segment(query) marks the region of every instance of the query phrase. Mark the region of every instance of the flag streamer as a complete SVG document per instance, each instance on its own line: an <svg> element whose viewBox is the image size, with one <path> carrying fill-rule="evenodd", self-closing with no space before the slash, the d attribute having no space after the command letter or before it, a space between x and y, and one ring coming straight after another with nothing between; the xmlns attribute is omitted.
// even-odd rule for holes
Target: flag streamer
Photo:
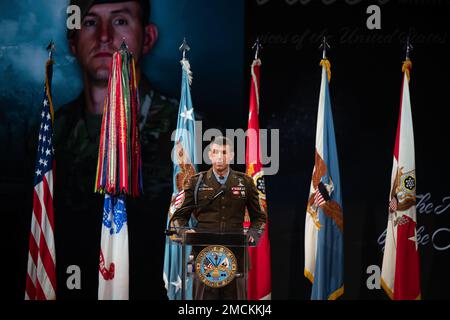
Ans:
<svg viewBox="0 0 450 320"><path fill-rule="evenodd" d="M113 195L126 194L137 198L142 192L142 181L141 158L138 122L139 108L140 103L138 91L134 58L129 52L127 48L122 46L113 56L108 86L108 94L105 100L100 139L95 188L95 192L106 193Z"/></svg>
<svg viewBox="0 0 450 320"><path fill-rule="evenodd" d="M105 194L102 224L101 245L99 267L99 279L98 296L99 300L127 300L129 296L129 273L128 234L126 204L126 195L137 197L142 193L142 177L141 150L139 134L138 119L140 104L135 61L124 42L119 50L114 53L112 59L108 84L108 91L105 101L101 128L95 185L95 192Z"/></svg>

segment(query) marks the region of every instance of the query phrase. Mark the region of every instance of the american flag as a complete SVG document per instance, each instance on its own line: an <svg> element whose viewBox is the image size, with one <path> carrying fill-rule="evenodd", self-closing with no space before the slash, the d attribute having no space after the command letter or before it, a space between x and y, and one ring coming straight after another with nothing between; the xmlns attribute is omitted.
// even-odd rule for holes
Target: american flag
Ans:
<svg viewBox="0 0 450 320"><path fill-rule="evenodd" d="M42 104L41 121L39 135L35 172L33 196L33 206L29 244L29 250L26 281L25 300L56 300L55 246L54 235L53 185L54 183L53 173L54 161L54 151L52 143L53 131L53 109L51 95L52 61L50 56L46 66L46 78L44 90L44 96Z"/></svg>
<svg viewBox="0 0 450 320"><path fill-rule="evenodd" d="M316 206L321 207L326 201L330 200L330 196L325 186L321 181L315 191L314 199L315 203Z"/></svg>
<svg viewBox="0 0 450 320"><path fill-rule="evenodd" d="M322 204L326 202L321 193L319 189L316 189L316 190L315 194L314 199L316 206L320 207Z"/></svg>
<svg viewBox="0 0 450 320"><path fill-rule="evenodd" d="M185 191L183 190L179 192L175 199L175 200L174 204L176 208L181 207L181 206L184 201L185 195Z"/></svg>

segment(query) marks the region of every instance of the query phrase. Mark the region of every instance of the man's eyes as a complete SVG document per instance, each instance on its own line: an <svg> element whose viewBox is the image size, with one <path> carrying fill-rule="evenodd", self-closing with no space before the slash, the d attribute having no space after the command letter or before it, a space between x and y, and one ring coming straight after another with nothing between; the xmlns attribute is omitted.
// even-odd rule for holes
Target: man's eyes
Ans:
<svg viewBox="0 0 450 320"><path fill-rule="evenodd" d="M113 25L120 26L128 25L128 21L127 20L122 18L118 18L113 20ZM90 27L97 26L97 20L93 19L87 19L83 22L83 26L86 27Z"/></svg>
<svg viewBox="0 0 450 320"><path fill-rule="evenodd" d="M83 26L88 27L95 26L97 24L96 20L90 19L91 20L86 20L83 22Z"/></svg>
<svg viewBox="0 0 450 320"><path fill-rule="evenodd" d="M126 19L120 18L119 19L115 19L113 22L114 25L128 25L128 21Z"/></svg>

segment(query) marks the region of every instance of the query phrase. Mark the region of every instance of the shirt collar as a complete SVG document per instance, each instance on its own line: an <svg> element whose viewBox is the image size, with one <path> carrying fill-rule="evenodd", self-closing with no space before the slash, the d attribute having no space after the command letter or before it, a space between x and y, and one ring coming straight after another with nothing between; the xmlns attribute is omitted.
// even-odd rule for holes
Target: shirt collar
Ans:
<svg viewBox="0 0 450 320"><path fill-rule="evenodd" d="M228 171L222 176L225 178L221 179L219 177L219 173L218 175L214 169L212 170L215 176L217 181L221 184L222 184L222 185L226 183L228 177L230 172L230 168L228 168Z"/></svg>

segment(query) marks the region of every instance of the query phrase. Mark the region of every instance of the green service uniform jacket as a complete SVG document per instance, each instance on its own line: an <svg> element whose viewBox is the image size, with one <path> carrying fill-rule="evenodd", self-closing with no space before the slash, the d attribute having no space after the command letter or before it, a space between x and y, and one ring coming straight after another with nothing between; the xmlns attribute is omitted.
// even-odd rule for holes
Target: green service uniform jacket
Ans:
<svg viewBox="0 0 450 320"><path fill-rule="evenodd" d="M187 226L192 213L198 222L197 228L218 231L228 231L242 229L244 220L245 210L247 207L251 222L250 228L263 229L266 222L266 215L260 204L259 199L258 191L251 177L245 174L231 169L224 186L218 182L212 169L192 176L187 188L182 191L174 213L172 219L174 225L178 227ZM197 205L194 196L196 187L198 189L197 194ZM198 182L202 175L202 179L200 183Z"/></svg>
<svg viewBox="0 0 450 320"><path fill-rule="evenodd" d="M196 230L217 232L242 230L246 208L251 220L250 228L254 228L262 232L266 222L266 215L260 204L258 191L251 177L243 173L231 170L224 185L219 183L212 169L192 176L187 187L177 195L175 202L176 209L171 219L176 227L182 227L187 226L192 213L197 221ZM218 300L228 300L245 299L245 278L236 278L227 285L221 288L211 288L202 283L197 276L193 279L193 296L195 300L207 300L211 299ZM238 262L237 270L241 272L245 270L245 252L243 247L230 247ZM193 257L197 256L204 246L192 246ZM194 197L197 193L197 203Z"/></svg>

